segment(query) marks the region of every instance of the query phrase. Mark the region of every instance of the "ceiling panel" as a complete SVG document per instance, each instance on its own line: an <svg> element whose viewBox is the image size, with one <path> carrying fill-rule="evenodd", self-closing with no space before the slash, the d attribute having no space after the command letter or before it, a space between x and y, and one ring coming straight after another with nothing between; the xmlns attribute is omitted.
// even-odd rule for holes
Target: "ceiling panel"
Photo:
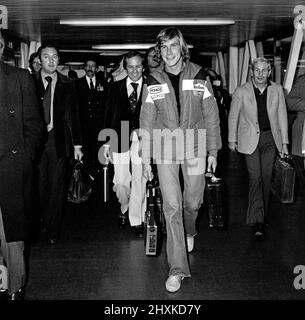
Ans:
<svg viewBox="0 0 305 320"><path fill-rule="evenodd" d="M118 27L80 27L63 25L59 24L60 19L75 18L94 18L107 19L131 17L152 18L219 18L234 19L236 24L228 26L178 26L184 34L187 41L194 46L193 52L215 52L240 44L248 39L262 40L272 37L279 38L291 36L293 32L294 7L300 2L292 0L255 0L251 1L237 0L233 1L229 0L212 1L200 0L131 0L127 1L121 0L98 0L94 1L74 0L5 0L0 2L8 8L8 23L10 32L15 33L27 40L34 40L55 43L60 49L73 50L71 49L90 50L92 45L118 43L153 43L157 34L166 25L158 26L148 26L134 27L130 26ZM82 54L65 54L65 59L81 59Z"/></svg>

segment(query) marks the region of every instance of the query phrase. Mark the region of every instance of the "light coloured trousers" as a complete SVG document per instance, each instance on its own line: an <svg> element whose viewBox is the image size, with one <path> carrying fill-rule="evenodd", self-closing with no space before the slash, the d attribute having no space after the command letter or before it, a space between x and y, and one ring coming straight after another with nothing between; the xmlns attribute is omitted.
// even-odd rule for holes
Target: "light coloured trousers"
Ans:
<svg viewBox="0 0 305 320"><path fill-rule="evenodd" d="M6 242L5 234L4 229L2 217L1 206L0 208L0 265L6 266L7 270L7 287L9 295L15 293L25 285L26 277L26 272L24 256L24 241L12 242ZM3 278L2 281L6 281Z"/></svg>
<svg viewBox="0 0 305 320"><path fill-rule="evenodd" d="M203 202L204 189L205 185L205 176L206 158L194 158L196 159L185 160L184 163L162 164L157 164L158 174L163 201L163 209L166 222L167 236L166 250L169 267L169 276L174 275L180 275L186 277L190 277L191 275L187 257L186 242L185 233L189 235L195 236L197 232L195 223L197 218L199 209ZM179 179L179 169L181 165L184 181L184 186L183 197Z"/></svg>
<svg viewBox="0 0 305 320"><path fill-rule="evenodd" d="M122 153L113 153L114 176L113 181L114 185L113 189L115 192L121 207L121 212L124 213L129 209L129 219L131 227L140 225L144 220L146 208L146 180L143 175L142 160L139 156L139 141L137 136L134 131L132 138L132 143L129 151ZM131 164L131 168L132 174L130 171L130 162Z"/></svg>

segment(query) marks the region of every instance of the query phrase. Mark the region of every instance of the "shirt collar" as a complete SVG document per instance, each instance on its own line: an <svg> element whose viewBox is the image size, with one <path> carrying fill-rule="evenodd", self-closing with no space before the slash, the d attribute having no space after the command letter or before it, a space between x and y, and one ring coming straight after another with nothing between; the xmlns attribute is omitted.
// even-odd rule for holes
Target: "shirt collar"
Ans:
<svg viewBox="0 0 305 320"><path fill-rule="evenodd" d="M127 78L127 83L126 81L127 87L132 83L138 83L139 87L141 87L142 86L143 78L142 76L138 81L132 81L128 76Z"/></svg>
<svg viewBox="0 0 305 320"><path fill-rule="evenodd" d="M42 70L41 71L41 76L44 82L48 82L44 79L48 76L52 78L52 81L54 84L54 80L57 80L57 72L52 73L54 74L49 74L45 72Z"/></svg>
<svg viewBox="0 0 305 320"><path fill-rule="evenodd" d="M271 85L271 84L270 80L267 80L267 83L263 90L264 91L261 91L261 89L257 87L252 78L251 82L252 80L252 84L254 88L258 90L258 91L263 92L267 89L267 87Z"/></svg>
<svg viewBox="0 0 305 320"><path fill-rule="evenodd" d="M96 77L95 76L93 77L92 78L88 77L86 74L86 78L89 83L90 81L90 79L92 79L93 83L94 82L96 81Z"/></svg>

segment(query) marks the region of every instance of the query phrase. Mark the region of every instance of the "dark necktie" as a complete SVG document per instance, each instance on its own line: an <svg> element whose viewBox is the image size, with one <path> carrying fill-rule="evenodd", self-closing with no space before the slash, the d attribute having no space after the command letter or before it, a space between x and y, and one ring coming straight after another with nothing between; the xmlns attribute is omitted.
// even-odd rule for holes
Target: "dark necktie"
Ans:
<svg viewBox="0 0 305 320"><path fill-rule="evenodd" d="M130 95L129 97L129 101L131 110L131 112L134 112L136 108L137 104L137 91L138 83L136 83L132 82L131 85L132 85L134 90L133 91Z"/></svg>
<svg viewBox="0 0 305 320"><path fill-rule="evenodd" d="M94 90L94 85L92 80L90 77L90 89L93 90Z"/></svg>
<svg viewBox="0 0 305 320"><path fill-rule="evenodd" d="M46 124L49 124L50 122L50 117L51 99L51 90L52 84L51 86L52 80L53 79L49 76L45 77L45 79L48 83L45 92L43 102L44 117Z"/></svg>

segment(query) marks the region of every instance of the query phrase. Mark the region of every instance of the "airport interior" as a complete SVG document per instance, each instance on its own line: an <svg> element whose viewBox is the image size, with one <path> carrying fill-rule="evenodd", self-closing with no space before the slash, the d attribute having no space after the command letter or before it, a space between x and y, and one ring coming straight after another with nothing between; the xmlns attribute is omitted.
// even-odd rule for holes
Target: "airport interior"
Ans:
<svg viewBox="0 0 305 320"><path fill-rule="evenodd" d="M167 232L159 225L160 241L159 254L149 255L146 250L146 231L140 236L127 222L122 226L119 220L120 206L112 184L113 168L111 164L107 166L107 179L105 183L105 166L102 162L89 173L93 178L88 198L80 203L74 202L66 196L59 235L55 242L50 242L46 234L41 230L26 248L27 264L27 279L24 300L83 300L116 301L160 301L170 304L206 301L287 300L305 300L305 210L304 155L302 168L290 164L294 169L294 182L291 188L291 201L283 202L275 191L270 191L269 210L266 218L264 238L255 238L246 222L249 186L249 180L246 162L242 154L228 149L228 137L224 134L217 168L215 174L221 181L221 210L224 221L220 228L211 225L210 210L205 189L196 224L197 234L194 238L194 248L187 256L192 276L183 280L180 290L169 293L164 284L168 275L168 266L166 246ZM132 0L128 1L114 0L87 1L75 0L0 0L0 28L6 43L2 59L5 64L29 70L29 58L44 43L51 43L57 48L60 60L57 71L68 77L71 70L75 71L77 79L85 76L85 62L90 59L96 61L98 73L104 84L119 81L126 76L123 61L125 55L130 50L137 50L144 55L149 48L156 45L156 37L161 30L168 27L177 27L182 32L190 51L190 60L217 75L214 79L227 93L230 100L238 87L251 80L250 62L259 57L264 57L271 67L269 80L282 87L285 98L291 90L297 78L305 74L305 45L303 41L305 25L305 4L298 0L255 0L251 1L235 0ZM288 150L291 155L292 129L297 117L305 112L305 104L302 112L287 110L288 135L289 139ZM7 283L3 277L0 289L6 289ZM224 115L226 123L230 104ZM73 171L69 171L68 184ZM184 187L180 171L180 184ZM34 201L38 201L38 192Z"/></svg>

